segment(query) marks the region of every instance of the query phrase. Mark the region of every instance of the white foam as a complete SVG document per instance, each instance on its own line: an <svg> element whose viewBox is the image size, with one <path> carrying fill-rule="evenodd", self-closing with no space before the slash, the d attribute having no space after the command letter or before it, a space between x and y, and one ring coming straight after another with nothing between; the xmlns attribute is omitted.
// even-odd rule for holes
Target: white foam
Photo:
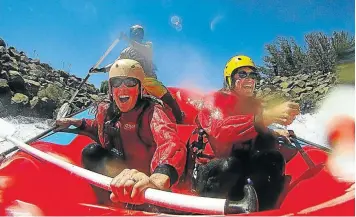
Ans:
<svg viewBox="0 0 356 217"><path fill-rule="evenodd" d="M13 117L9 116L11 117L2 118L6 121L14 125L16 129L16 130L13 136L18 139L25 141L39 134L49 128L50 128L50 120L46 119L38 118L34 118L19 116ZM0 142L0 153L1 153L13 147L14 147L14 145L6 141L2 142Z"/></svg>

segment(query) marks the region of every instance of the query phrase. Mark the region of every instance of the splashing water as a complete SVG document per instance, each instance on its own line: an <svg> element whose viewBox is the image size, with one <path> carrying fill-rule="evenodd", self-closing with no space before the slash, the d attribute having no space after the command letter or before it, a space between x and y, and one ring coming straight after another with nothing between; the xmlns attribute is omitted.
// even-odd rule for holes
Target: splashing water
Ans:
<svg viewBox="0 0 356 217"><path fill-rule="evenodd" d="M21 116L11 117L12 116L4 118L4 120L14 125L15 125L16 131L13 136L18 139L25 141L41 133L51 127L50 123L52 120L40 118L34 118ZM0 142L0 153L1 153L15 146L13 144L6 141L2 141L4 142Z"/></svg>

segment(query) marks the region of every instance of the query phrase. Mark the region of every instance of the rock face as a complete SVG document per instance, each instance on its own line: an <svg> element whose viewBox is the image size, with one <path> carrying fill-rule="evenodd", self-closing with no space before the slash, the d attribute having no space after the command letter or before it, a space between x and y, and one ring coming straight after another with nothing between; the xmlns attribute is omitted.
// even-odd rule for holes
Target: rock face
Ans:
<svg viewBox="0 0 356 217"><path fill-rule="evenodd" d="M299 103L301 108L302 113L306 113L313 112L317 105L320 100L325 97L329 89L337 84L337 78L335 73L330 72L326 74L322 74L322 73L318 71L316 72L312 72L309 74L302 74L293 76L285 77L277 76L269 78L261 79L257 85L257 96L264 99L269 102L273 103L273 101L286 100L290 100Z"/></svg>
<svg viewBox="0 0 356 217"><path fill-rule="evenodd" d="M53 118L57 109L65 102L68 102L74 92L81 82L82 79L61 70L54 69L49 65L45 63L41 63L40 60L32 59L26 56L24 52L19 52L13 47L7 47L5 41L0 38L0 116L19 115L40 117ZM74 101L74 111L89 105L96 99L98 99L99 90L94 85L85 83Z"/></svg>

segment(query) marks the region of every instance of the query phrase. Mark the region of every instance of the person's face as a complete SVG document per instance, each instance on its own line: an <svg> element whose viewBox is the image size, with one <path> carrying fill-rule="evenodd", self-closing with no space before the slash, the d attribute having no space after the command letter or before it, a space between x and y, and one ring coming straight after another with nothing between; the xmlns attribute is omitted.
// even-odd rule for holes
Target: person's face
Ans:
<svg viewBox="0 0 356 217"><path fill-rule="evenodd" d="M142 43L144 36L144 32L141 30L138 30L131 32L130 35L131 40L133 40L137 42Z"/></svg>
<svg viewBox="0 0 356 217"><path fill-rule="evenodd" d="M255 71L255 70L249 67L241 67L234 73L232 77L233 87L233 91L239 94L239 95L248 96L253 96L255 88L256 83L256 79L258 75Z"/></svg>
<svg viewBox="0 0 356 217"><path fill-rule="evenodd" d="M110 79L110 84L112 88L112 91L113 99L121 112L127 112L131 110L135 107L140 92L139 87L139 80L135 79L136 78L120 77L115 77Z"/></svg>

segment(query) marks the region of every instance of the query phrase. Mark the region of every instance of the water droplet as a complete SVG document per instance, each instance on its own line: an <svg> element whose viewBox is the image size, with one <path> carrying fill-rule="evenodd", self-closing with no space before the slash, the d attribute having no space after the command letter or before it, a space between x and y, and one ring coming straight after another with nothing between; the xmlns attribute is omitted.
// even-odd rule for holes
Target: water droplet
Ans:
<svg viewBox="0 0 356 217"><path fill-rule="evenodd" d="M181 31L182 29L182 18L178 17L180 16L175 15L173 16L172 16L170 20L172 27L176 29L177 31Z"/></svg>

